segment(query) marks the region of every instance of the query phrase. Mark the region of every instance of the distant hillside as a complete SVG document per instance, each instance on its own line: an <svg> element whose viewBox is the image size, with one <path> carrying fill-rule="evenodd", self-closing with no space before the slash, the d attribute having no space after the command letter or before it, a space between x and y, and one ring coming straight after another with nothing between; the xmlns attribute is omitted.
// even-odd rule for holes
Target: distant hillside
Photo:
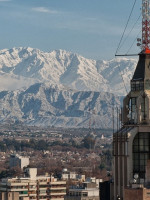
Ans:
<svg viewBox="0 0 150 200"><path fill-rule="evenodd" d="M108 128L112 128L112 110L113 104L119 107L121 99L109 93L99 92L94 92L66 90L66 89L61 87L42 84L37 83L31 86L26 90L6 91L0 92L0 122L4 123L9 120L16 122L19 121L29 125L45 126L66 127L89 127L89 121L91 121L91 128L101 128L105 129Z"/></svg>

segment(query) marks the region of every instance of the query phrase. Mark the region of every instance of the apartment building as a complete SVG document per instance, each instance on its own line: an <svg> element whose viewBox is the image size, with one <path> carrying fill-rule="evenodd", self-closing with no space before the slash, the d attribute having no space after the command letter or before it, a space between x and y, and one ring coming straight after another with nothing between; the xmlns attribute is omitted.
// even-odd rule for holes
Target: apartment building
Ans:
<svg viewBox="0 0 150 200"><path fill-rule="evenodd" d="M63 200L65 195L66 195L66 182L64 181L59 181L55 178L51 176L46 175L42 176L37 176L37 169L35 168L29 168L26 170L25 177L7 178L1 180L0 185L0 192L19 192L19 200L34 200L32 199L41 200L51 200L49 199L56 200Z"/></svg>

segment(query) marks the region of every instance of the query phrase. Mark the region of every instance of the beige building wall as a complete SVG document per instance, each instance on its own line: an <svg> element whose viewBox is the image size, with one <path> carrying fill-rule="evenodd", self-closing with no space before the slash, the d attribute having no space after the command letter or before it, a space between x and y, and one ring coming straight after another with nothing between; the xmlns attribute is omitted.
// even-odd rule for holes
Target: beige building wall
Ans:
<svg viewBox="0 0 150 200"><path fill-rule="evenodd" d="M124 191L124 200L150 200L150 189L142 188L135 188L137 189L129 188L125 188Z"/></svg>

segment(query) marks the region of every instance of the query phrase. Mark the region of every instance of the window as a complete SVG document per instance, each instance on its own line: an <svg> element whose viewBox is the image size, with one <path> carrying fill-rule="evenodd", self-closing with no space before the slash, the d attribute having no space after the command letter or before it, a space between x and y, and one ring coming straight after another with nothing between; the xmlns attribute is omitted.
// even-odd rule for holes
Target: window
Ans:
<svg viewBox="0 0 150 200"><path fill-rule="evenodd" d="M144 82L134 81L136 82L131 82L131 91L137 91L144 90Z"/></svg>
<svg viewBox="0 0 150 200"><path fill-rule="evenodd" d="M82 193L82 196L87 196L87 193Z"/></svg>
<svg viewBox="0 0 150 200"><path fill-rule="evenodd" d="M141 106L142 120L145 120L146 116L145 110L146 112L145 107L145 98L146 97L142 98Z"/></svg>
<svg viewBox="0 0 150 200"><path fill-rule="evenodd" d="M129 114L131 122L135 123L134 122L134 120L136 117L136 98L131 98L129 104Z"/></svg>
<svg viewBox="0 0 150 200"><path fill-rule="evenodd" d="M140 90L144 90L144 83L140 82Z"/></svg>
<svg viewBox="0 0 150 200"><path fill-rule="evenodd" d="M136 82L136 86L134 87L136 87L136 91L139 91L140 89L140 83L138 82Z"/></svg>
<svg viewBox="0 0 150 200"><path fill-rule="evenodd" d="M139 178L141 178L145 179L145 174L146 170L147 160L150 159L150 133L138 133L135 137L133 141L133 175L137 173L139 176Z"/></svg>
<svg viewBox="0 0 150 200"><path fill-rule="evenodd" d="M136 86L135 83L131 83L131 91L135 91L136 90Z"/></svg>

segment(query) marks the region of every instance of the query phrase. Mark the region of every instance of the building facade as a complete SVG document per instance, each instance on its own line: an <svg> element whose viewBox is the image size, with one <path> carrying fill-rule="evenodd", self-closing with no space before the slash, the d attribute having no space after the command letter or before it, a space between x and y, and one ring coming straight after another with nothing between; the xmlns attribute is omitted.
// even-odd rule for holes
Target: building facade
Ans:
<svg viewBox="0 0 150 200"><path fill-rule="evenodd" d="M85 180L85 175L81 175L76 173L77 172L71 172L69 171L65 168L64 168L61 175L61 179L64 180L75 180L84 182Z"/></svg>
<svg viewBox="0 0 150 200"><path fill-rule="evenodd" d="M21 156L17 154L14 154L10 155L10 163L9 161L10 168L17 167L17 166L21 168L22 170L25 166L26 168L29 164L29 158L27 157Z"/></svg>
<svg viewBox="0 0 150 200"><path fill-rule="evenodd" d="M113 139L113 145L114 167L114 199L124 199L124 189L131 187L132 183L142 184L145 188L149 181L148 178L148 174L146 171L147 166L150 159L150 55L142 52L139 55L139 60L131 82L131 90L128 94L124 99L123 104L122 123L123 125L121 129L114 134Z"/></svg>
<svg viewBox="0 0 150 200"><path fill-rule="evenodd" d="M0 192L18 192L19 194L19 200L29 200L33 199L40 200L51 200L49 199L58 200L63 200L65 195L66 195L66 182L64 181L59 181L53 177L45 175L46 176L37 176L37 169L35 168L29 168L26 173L26 177L24 177L18 178L20 177L14 178L10 178L2 179L0 183Z"/></svg>
<svg viewBox="0 0 150 200"><path fill-rule="evenodd" d="M0 192L0 200L19 200L19 192Z"/></svg>

